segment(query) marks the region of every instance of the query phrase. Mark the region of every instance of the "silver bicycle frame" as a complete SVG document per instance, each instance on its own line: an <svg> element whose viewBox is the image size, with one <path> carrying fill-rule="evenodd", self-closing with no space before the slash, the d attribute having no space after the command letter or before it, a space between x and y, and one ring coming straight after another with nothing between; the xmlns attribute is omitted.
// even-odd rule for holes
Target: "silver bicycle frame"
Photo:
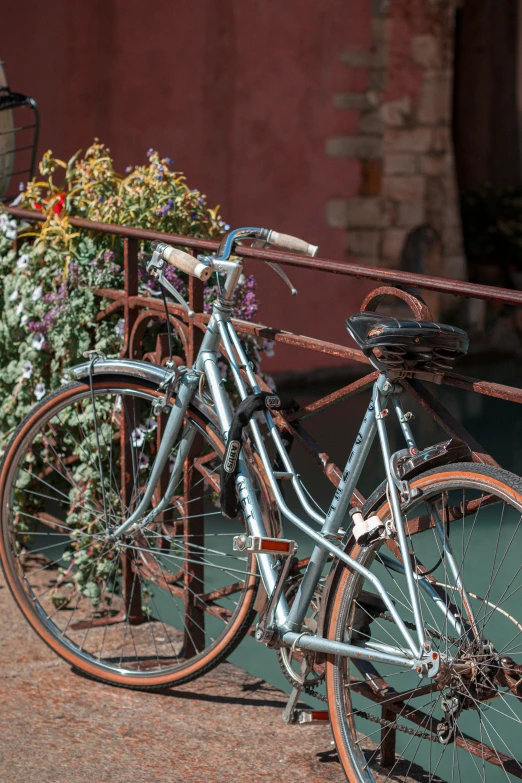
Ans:
<svg viewBox="0 0 522 783"><path fill-rule="evenodd" d="M384 419L387 401L392 400L408 445L414 447L414 440L391 383L382 373L374 385L371 399L328 512L324 518L310 505L300 480L285 449L278 429L270 412L264 411L269 433L306 515L321 526L318 532L288 507L278 485L258 422L252 418L249 428L278 508L282 515L310 538L315 545L296 597L290 610L284 595L279 599L275 611L275 621L283 643L305 649L420 669L428 673L424 664L430 662L429 677L437 673L441 661L426 642L417 587L422 587L430 596L432 592L426 580L414 573L409 554L402 510L392 475L391 456ZM161 511L181 476L184 461L191 447L193 436L189 428L183 433L168 488L162 503L149 512L151 499L172 448L179 436L187 409L204 374L221 431L226 439L234 414L218 368L221 350L225 351L239 395L243 399L251 392L260 392L255 374L231 321L231 300L242 269L242 261L233 262L217 259L216 270L226 273L226 282L220 297L215 303L194 367L182 374L175 402L171 410L146 491L134 512L113 534L114 538L148 523ZM340 529L376 433L378 433L390 492L391 510L401 553L402 563L386 558L405 576L417 631L417 642L412 636L379 578L335 544ZM404 648L388 651L364 643L352 644L330 640L302 631L304 619L313 594L321 578L327 560L332 554L371 583L386 606L403 638ZM249 534L253 536L267 536L261 510L257 501L247 461L240 451L236 480L238 492ZM256 554L262 580L268 595L272 594L278 578L278 564L273 555ZM458 631L461 626L442 602L434 603Z"/></svg>

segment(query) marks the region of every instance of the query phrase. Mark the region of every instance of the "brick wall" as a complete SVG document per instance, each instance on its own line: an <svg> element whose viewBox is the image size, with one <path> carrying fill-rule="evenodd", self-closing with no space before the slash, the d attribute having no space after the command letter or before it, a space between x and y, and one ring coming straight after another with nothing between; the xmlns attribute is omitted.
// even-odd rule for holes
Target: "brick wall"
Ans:
<svg viewBox="0 0 522 783"><path fill-rule="evenodd" d="M381 0L374 3L371 24L371 44L369 48L348 46L338 56L348 70L365 70L365 89L335 94L334 101L339 111L355 110L359 113L358 133L330 138L326 142L326 154L333 158L356 158L362 162L358 194L354 197L339 196L328 201L326 208L327 221L331 227L346 229L346 250L361 262L376 266L399 267L406 235L417 226L428 224L437 230L441 238L442 260L438 273L456 278L466 276L457 203L451 133L451 118L454 40L454 0Z"/></svg>

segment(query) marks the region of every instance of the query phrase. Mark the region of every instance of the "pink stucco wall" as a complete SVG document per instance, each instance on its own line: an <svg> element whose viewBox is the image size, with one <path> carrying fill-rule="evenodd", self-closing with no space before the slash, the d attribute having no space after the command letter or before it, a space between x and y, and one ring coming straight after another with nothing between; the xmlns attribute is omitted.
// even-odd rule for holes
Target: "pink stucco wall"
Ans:
<svg viewBox="0 0 522 783"><path fill-rule="evenodd" d="M146 4L139 0L88 0L79 4L57 0L51 5L19 0L9 6L0 51L11 87L36 97L42 113L41 151L51 147L61 158L87 146L96 135L110 146L118 167L143 161L145 150L151 146L174 158L176 167L185 172L191 185L207 193L211 204L221 203L222 214L231 225L257 224L300 235L319 245L321 256L345 259L346 231L327 226L324 206L329 199L355 197L360 185L360 163L355 159L326 157L324 144L329 137L357 134L359 115L357 111L334 108L333 93L365 90L367 74L363 68L347 68L338 57L346 46L370 46L371 0L262 0L222 1L205 0L158 0ZM316 273L291 271L300 295L295 300L272 272L251 264L259 279L262 322L332 341L348 342L343 319L357 307L369 286L355 280ZM332 364L330 358L282 347L266 365L276 370ZM401 59L407 22L398 18L391 58ZM388 92L404 93L404 86L390 81ZM421 7L420 0L409 4Z"/></svg>

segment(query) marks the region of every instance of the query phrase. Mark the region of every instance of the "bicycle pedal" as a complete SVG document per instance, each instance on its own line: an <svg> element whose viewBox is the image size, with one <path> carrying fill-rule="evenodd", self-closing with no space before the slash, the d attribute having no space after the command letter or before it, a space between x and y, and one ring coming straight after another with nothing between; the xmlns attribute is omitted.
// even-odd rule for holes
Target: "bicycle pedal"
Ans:
<svg viewBox="0 0 522 783"><path fill-rule="evenodd" d="M297 549L296 541L285 539L242 535L234 537L233 542L233 547L234 551L245 552L275 554L285 557L291 557Z"/></svg>
<svg viewBox="0 0 522 783"><path fill-rule="evenodd" d="M303 725L325 725L330 723L329 712L326 710L295 710L296 724Z"/></svg>

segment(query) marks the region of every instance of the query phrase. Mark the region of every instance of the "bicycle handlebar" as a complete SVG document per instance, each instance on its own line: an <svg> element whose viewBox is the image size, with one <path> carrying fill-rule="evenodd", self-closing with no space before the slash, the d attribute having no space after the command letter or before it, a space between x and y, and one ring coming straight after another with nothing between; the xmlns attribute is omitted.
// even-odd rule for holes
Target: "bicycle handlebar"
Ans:
<svg viewBox="0 0 522 783"><path fill-rule="evenodd" d="M207 281L213 271L211 267L201 262L193 256L166 243L152 242L152 249L158 251L160 255L166 262L183 272L196 277L202 281Z"/></svg>
<svg viewBox="0 0 522 783"><path fill-rule="evenodd" d="M270 245L293 252L305 254L309 256L314 257L318 251L318 247L296 237L270 230L266 239L266 240Z"/></svg>

